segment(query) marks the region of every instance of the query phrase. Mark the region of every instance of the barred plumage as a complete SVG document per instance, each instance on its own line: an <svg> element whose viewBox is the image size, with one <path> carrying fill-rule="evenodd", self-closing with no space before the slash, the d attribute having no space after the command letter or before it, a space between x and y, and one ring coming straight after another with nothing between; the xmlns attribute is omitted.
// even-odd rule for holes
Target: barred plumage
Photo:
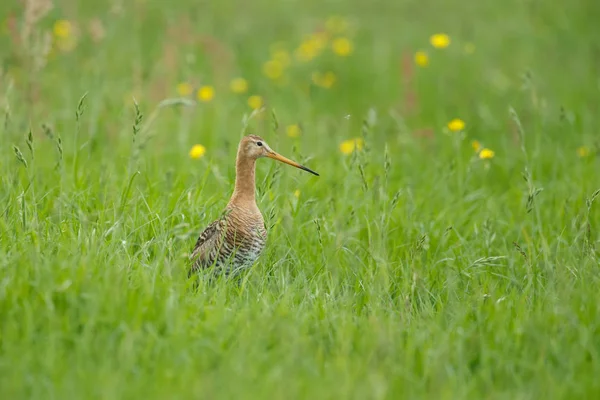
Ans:
<svg viewBox="0 0 600 400"><path fill-rule="evenodd" d="M318 175L317 173L274 152L261 137L250 135L242 139L239 146L236 161L236 176L235 189L222 217L210 224L200 235L190 257L192 264L188 275L192 275L195 271L212 267L216 274L223 273L227 275L235 274L253 265L263 251L266 244L267 232L262 215L256 204L255 197L255 160L262 157L269 157Z"/></svg>
<svg viewBox="0 0 600 400"><path fill-rule="evenodd" d="M234 208L228 208L224 216L210 224L201 234L190 257L194 261L189 274L201 269L213 266L215 273L235 274L253 265L264 249L266 243L267 233L261 213L255 214L250 217L242 210Z"/></svg>

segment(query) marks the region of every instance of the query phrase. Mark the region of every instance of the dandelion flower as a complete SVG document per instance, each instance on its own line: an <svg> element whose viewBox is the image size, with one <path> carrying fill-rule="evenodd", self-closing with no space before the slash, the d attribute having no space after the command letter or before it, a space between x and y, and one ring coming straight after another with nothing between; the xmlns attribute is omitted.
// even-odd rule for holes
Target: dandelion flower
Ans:
<svg viewBox="0 0 600 400"><path fill-rule="evenodd" d="M72 30L72 25L70 21L66 20L59 20L57 21L56 21L53 27L53 32L56 38L65 39L71 36Z"/></svg>
<svg viewBox="0 0 600 400"><path fill-rule="evenodd" d="M253 95L249 97L247 102L250 107L255 110L261 108L263 104L263 99L261 96L257 95Z"/></svg>
<svg viewBox="0 0 600 400"><path fill-rule="evenodd" d="M230 83L230 89L233 93L240 94L246 93L248 89L248 83L244 78L238 77L239 78L234 78Z"/></svg>
<svg viewBox="0 0 600 400"><path fill-rule="evenodd" d="M332 48L335 54L336 54L343 57L350 55L353 51L353 44L348 38L342 37L334 40L332 44Z"/></svg>
<svg viewBox="0 0 600 400"><path fill-rule="evenodd" d="M299 189L296 189L294 192L294 197L299 198L301 193Z"/></svg>
<svg viewBox="0 0 600 400"><path fill-rule="evenodd" d="M298 60L302 62L306 62L310 61L317 56L320 50L318 47L318 42L311 40L304 40L300 45L295 51L295 56Z"/></svg>
<svg viewBox="0 0 600 400"><path fill-rule="evenodd" d="M414 59L416 64L421 67L427 67L429 64L429 58L426 52L422 51L417 51L415 54Z"/></svg>
<svg viewBox="0 0 600 400"><path fill-rule="evenodd" d="M363 146L364 146L364 142L362 138L356 138L352 139L346 140L341 143L339 147L341 152L344 154L350 154L356 150L362 150Z"/></svg>
<svg viewBox="0 0 600 400"><path fill-rule="evenodd" d="M263 72L268 78L272 80L276 80L282 76L283 74L283 65L279 62L275 60L268 60L263 66Z"/></svg>
<svg viewBox="0 0 600 400"><path fill-rule="evenodd" d="M204 156L206 149L203 145L199 144L195 144L191 149L189 153L190 158L194 159L198 159Z"/></svg>
<svg viewBox="0 0 600 400"><path fill-rule="evenodd" d="M455 132L461 131L464 130L465 126L465 122L460 119L456 118L448 122L447 126L450 131Z"/></svg>
<svg viewBox="0 0 600 400"><path fill-rule="evenodd" d="M448 35L443 33L437 33L439 34L435 34L430 37L430 42L432 46L436 48L441 49L448 47L450 44L450 39Z"/></svg>
<svg viewBox="0 0 600 400"><path fill-rule="evenodd" d="M346 19L340 16L330 16L326 21L325 25L327 30L330 32L338 34L346 31L348 27L348 23Z"/></svg>
<svg viewBox="0 0 600 400"><path fill-rule="evenodd" d="M182 82L177 85L176 90L179 96L185 97L190 96L193 90L192 86L190 83L186 82Z"/></svg>
<svg viewBox="0 0 600 400"><path fill-rule="evenodd" d="M581 146L577 149L577 153L579 157L583 158L589 156L590 152L590 149L586 146Z"/></svg>
<svg viewBox="0 0 600 400"><path fill-rule="evenodd" d="M483 148L479 153L479 158L484 160L491 159L495 156L495 152L487 148Z"/></svg>
<svg viewBox="0 0 600 400"><path fill-rule="evenodd" d="M322 50L325 46L327 42L327 36L321 33L317 33L306 38L295 51L295 55L298 60L302 62L306 62L310 61L318 55Z"/></svg>
<svg viewBox="0 0 600 400"><path fill-rule="evenodd" d="M476 140L473 140L471 144L472 147L475 153L479 153L482 147L480 142Z"/></svg>
<svg viewBox="0 0 600 400"><path fill-rule="evenodd" d="M208 85L200 87L197 92L197 99L203 102L209 102L213 99L215 95L215 91L213 87Z"/></svg>
<svg viewBox="0 0 600 400"><path fill-rule="evenodd" d="M301 130L298 124L292 124L294 125L289 125L286 129L287 136L288 136L291 138L296 138L300 136L301 132Z"/></svg>

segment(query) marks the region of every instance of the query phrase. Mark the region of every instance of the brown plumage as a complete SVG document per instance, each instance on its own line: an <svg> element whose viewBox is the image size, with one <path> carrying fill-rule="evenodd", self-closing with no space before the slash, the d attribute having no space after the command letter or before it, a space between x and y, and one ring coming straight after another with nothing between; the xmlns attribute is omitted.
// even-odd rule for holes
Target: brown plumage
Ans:
<svg viewBox="0 0 600 400"><path fill-rule="evenodd" d="M262 252L266 244L267 232L262 215L256 203L255 196L255 163L258 158L267 157L280 161L304 170L318 176L315 172L274 152L263 139L255 135L244 136L239 144L236 161L236 173L235 188L222 216L217 220L211 223L200 235L190 257L192 264L189 275L201 269L213 267L215 273L234 274L253 265L256 260Z"/></svg>

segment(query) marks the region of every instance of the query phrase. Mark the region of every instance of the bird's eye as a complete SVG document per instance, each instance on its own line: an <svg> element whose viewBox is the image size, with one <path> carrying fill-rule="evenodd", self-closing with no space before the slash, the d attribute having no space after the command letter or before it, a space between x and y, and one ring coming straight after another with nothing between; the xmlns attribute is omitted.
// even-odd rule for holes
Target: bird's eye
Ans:
<svg viewBox="0 0 600 400"><path fill-rule="evenodd" d="M257 141L257 145L259 146L263 146L263 143L259 141L258 143Z"/></svg>

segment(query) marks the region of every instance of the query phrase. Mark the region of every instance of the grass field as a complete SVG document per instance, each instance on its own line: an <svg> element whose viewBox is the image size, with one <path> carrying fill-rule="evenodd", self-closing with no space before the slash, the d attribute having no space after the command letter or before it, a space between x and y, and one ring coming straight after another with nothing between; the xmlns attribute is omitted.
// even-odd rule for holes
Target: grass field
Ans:
<svg viewBox="0 0 600 400"><path fill-rule="evenodd" d="M591 399L600 397L600 195L600 38L597 34L598 1L581 0L560 4L538 1L315 1L254 2L75 1L27 0L0 3L0 398L5 399L188 399L192 398L447 399ZM319 178L268 159L257 162L257 201L270 228L267 249L253 269L244 274L240 284L223 280L195 287L187 278L188 256L201 230L221 213L233 188L236 145L244 133L259 134L277 151L321 173Z"/></svg>

